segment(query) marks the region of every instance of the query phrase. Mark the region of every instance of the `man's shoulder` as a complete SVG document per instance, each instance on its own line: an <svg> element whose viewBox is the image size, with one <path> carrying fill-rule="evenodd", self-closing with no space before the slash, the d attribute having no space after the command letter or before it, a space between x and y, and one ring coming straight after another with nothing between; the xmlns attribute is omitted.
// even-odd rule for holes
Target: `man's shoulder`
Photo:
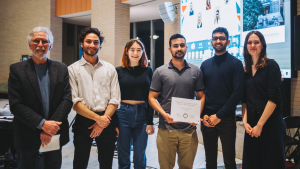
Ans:
<svg viewBox="0 0 300 169"><path fill-rule="evenodd" d="M197 66L190 63L187 64L194 70L199 70L201 69Z"/></svg>
<svg viewBox="0 0 300 169"><path fill-rule="evenodd" d="M155 76L159 76L158 75L160 76L164 74L165 73L167 73L168 69L168 63L166 64L159 66L161 67L156 68L153 74L155 74Z"/></svg>
<svg viewBox="0 0 300 169"><path fill-rule="evenodd" d="M213 57L212 57L210 58L209 58L202 62L201 67L205 66L212 62Z"/></svg>
<svg viewBox="0 0 300 169"><path fill-rule="evenodd" d="M79 60L75 62L68 66L68 70L69 72L72 71L70 72L77 70L78 70L78 68L80 64L80 62L79 61L81 60Z"/></svg>
<svg viewBox="0 0 300 169"><path fill-rule="evenodd" d="M115 66L108 62L103 60L101 60L102 64L107 68L116 70L115 69Z"/></svg>
<svg viewBox="0 0 300 169"><path fill-rule="evenodd" d="M28 62L32 61L33 63L32 59L30 59L28 60L19 62L11 64L10 67L10 68L15 70L16 71L20 70L24 70L25 68L30 66L30 63Z"/></svg>
<svg viewBox="0 0 300 169"><path fill-rule="evenodd" d="M235 62L241 62L238 58L234 56L229 53L227 53L227 55L229 58L230 59L234 61Z"/></svg>
<svg viewBox="0 0 300 169"><path fill-rule="evenodd" d="M26 64L27 66L27 61L21 61L23 62L19 62L11 64L11 67L16 68L23 68Z"/></svg>
<svg viewBox="0 0 300 169"><path fill-rule="evenodd" d="M49 60L52 62L50 63L56 66L62 67L66 67L68 66L64 63L57 61L53 60Z"/></svg>
<svg viewBox="0 0 300 169"><path fill-rule="evenodd" d="M161 67L156 68L156 70L154 71L162 72L168 68L168 63L166 64L159 66Z"/></svg>
<svg viewBox="0 0 300 169"><path fill-rule="evenodd" d="M229 62L233 63L233 65L243 65L241 60L234 56L228 53L227 56Z"/></svg>

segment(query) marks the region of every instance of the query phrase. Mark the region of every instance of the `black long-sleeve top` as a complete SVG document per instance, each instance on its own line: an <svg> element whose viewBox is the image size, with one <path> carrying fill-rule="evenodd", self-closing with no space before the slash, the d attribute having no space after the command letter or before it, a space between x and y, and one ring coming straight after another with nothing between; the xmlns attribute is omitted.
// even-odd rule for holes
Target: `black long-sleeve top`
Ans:
<svg viewBox="0 0 300 169"><path fill-rule="evenodd" d="M116 68L117 74L118 72L118 77L121 93L121 100L130 100L145 101L147 104L148 113L147 118L147 124L149 125L153 125L153 115L154 111L152 107L149 105L148 100L149 90L152 78L153 72L152 68L150 67L142 68L144 67L138 66L134 67L124 68L120 66Z"/></svg>
<svg viewBox="0 0 300 169"><path fill-rule="evenodd" d="M200 68L202 72L204 77L205 97L205 107L211 109L218 110L216 116L220 119L225 118L223 117L235 118L235 112L236 106L242 98L243 94L244 80L244 71L243 67L242 62L227 52L225 54L212 57L212 58L205 60L202 64Z"/></svg>
<svg viewBox="0 0 300 169"><path fill-rule="evenodd" d="M272 115L281 114L281 96L280 92L281 76L281 72L277 62L271 59L266 60L267 65L263 68L257 70L254 76L252 76L252 70L251 70L245 74L245 79L244 96L242 102L247 104L247 119L251 120L255 113L262 114L268 101L271 101L277 105Z"/></svg>

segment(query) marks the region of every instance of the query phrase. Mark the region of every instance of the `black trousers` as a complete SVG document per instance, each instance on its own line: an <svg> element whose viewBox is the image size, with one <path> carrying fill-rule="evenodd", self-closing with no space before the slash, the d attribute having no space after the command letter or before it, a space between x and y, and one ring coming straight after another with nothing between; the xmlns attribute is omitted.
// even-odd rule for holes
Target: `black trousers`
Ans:
<svg viewBox="0 0 300 169"><path fill-rule="evenodd" d="M73 169L86 169L88 165L90 154L91 147L93 140L90 136L92 130L88 129L89 128L85 126L86 124L86 123L80 126L79 121L75 121L73 129L74 135L74 154ZM117 120L115 115L113 115L111 122L107 128L105 128L99 136L95 138L96 144L97 142L98 154L98 160L100 164L100 169L111 169L112 167L113 158L115 146L116 138L116 128ZM91 125L96 122L91 121L92 124L87 125ZM76 120L78 120L77 118L76 116Z"/></svg>
<svg viewBox="0 0 300 169"><path fill-rule="evenodd" d="M226 169L236 169L235 154L236 129L236 123L234 118L224 118L214 127L208 127L204 126L203 121L201 124L201 129L203 137L204 146L206 158L206 168L209 169L217 169L217 165L218 145L218 138L220 137L221 142L222 146L224 162L225 166ZM204 107L203 114L203 115L207 114L208 115L217 114L215 113L219 110L213 110L205 108Z"/></svg>
<svg viewBox="0 0 300 169"><path fill-rule="evenodd" d="M44 168L42 169L59 169L61 168L62 160L62 156L61 149L59 150L51 151L42 153L42 155L43 159L39 158L39 150L27 151L18 150L18 169L39 169L43 166Z"/></svg>

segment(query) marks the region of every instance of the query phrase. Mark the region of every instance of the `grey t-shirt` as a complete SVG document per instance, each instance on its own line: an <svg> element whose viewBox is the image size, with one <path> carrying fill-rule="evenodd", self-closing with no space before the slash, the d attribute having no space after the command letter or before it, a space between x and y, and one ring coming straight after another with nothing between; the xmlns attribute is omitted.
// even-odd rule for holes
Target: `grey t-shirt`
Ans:
<svg viewBox="0 0 300 169"><path fill-rule="evenodd" d="M176 97L190 99L194 99L195 91L200 91L204 90L203 77L202 73L199 67L188 63L185 60L185 67L180 71L175 67L173 65L171 61L169 63L162 66L156 69L153 75L150 90L156 92L160 92L157 99L160 104L166 113L170 113L171 105L171 101L172 97ZM159 115L159 128L164 128L172 130L182 131L186 131L192 129L196 127L183 122L173 123L167 123L163 116Z"/></svg>
<svg viewBox="0 0 300 169"><path fill-rule="evenodd" d="M36 65L35 63L35 67L38 79L39 86L42 98L43 109L44 111L44 116L40 123L38 124L37 128L39 128L40 129L45 120L48 119L49 115L49 106L50 88L50 80L48 71L48 67L47 64L41 65Z"/></svg>

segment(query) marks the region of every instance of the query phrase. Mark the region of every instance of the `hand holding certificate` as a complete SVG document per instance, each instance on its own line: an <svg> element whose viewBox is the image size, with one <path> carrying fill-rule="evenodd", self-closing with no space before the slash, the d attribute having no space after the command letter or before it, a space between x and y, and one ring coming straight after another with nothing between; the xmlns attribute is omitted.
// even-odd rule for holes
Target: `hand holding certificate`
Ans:
<svg viewBox="0 0 300 169"><path fill-rule="evenodd" d="M176 121L194 123L199 123L200 121L200 110L201 102L200 100L196 100L180 98L172 97L171 108L171 115L175 122Z"/></svg>

